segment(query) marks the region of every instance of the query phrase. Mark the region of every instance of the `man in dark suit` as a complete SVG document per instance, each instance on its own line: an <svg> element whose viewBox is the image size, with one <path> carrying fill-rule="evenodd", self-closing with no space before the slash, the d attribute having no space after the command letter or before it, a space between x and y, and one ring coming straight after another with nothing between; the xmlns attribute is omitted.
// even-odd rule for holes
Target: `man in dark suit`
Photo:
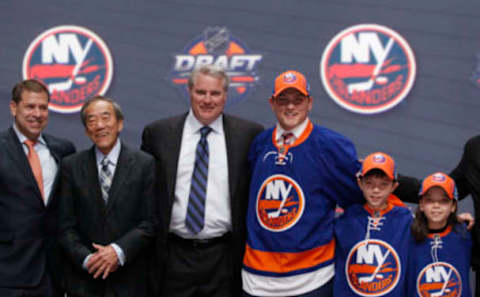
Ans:
<svg viewBox="0 0 480 297"><path fill-rule="evenodd" d="M48 122L48 104L50 96L45 86L34 80L27 80L16 84L12 91L12 99L10 103L10 111L14 118L13 126L0 134L0 297L27 296L61 296L61 273L57 235L58 199L58 173L59 163L62 158L74 152L75 148L71 142L42 133Z"/></svg>
<svg viewBox="0 0 480 297"><path fill-rule="evenodd" d="M67 253L66 289L68 296L82 297L103 296L148 297L152 295L148 290L149 247L152 242L154 232L150 214L153 195L155 164L153 158L143 152L132 150L120 141L119 134L123 127L123 115L119 106L109 98L98 96L86 102L81 110L81 116L87 135L95 145L91 148L66 158L62 163L62 177L60 209L60 241Z"/></svg>
<svg viewBox="0 0 480 297"><path fill-rule="evenodd" d="M260 125L228 115L223 114L228 88L228 77L222 69L209 65L194 70L189 79L188 83L191 105L189 113L157 121L147 126L143 132L142 149L154 156L156 160L157 196L159 203L155 208L161 225L158 248L165 274L162 294L169 297L182 296L241 296L241 264L245 242L245 219L250 176L247 160L247 155L251 141L263 129Z"/></svg>

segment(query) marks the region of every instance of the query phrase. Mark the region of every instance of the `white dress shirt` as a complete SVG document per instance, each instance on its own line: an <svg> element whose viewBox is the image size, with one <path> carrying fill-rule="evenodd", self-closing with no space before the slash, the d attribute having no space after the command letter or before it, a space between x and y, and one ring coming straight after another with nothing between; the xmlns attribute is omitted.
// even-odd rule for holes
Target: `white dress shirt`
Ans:
<svg viewBox="0 0 480 297"><path fill-rule="evenodd" d="M303 122L294 128L288 131L282 128L279 123L277 123L276 128L276 139L277 144L282 144L283 140L282 137L283 133L288 132L294 133L293 134L293 138L291 141L292 145L298 138L302 137L301 136L307 127L309 120L308 116Z"/></svg>
<svg viewBox="0 0 480 297"><path fill-rule="evenodd" d="M185 121L184 126L177 170L175 193L169 230L179 236L184 238L193 239L204 239L218 237L231 230L231 214L228 175L228 166L225 136L223 126L223 115L221 115L213 122L208 126L213 129L207 136L209 148L209 165L205 209L204 227L198 234L194 235L186 228L185 224L191 184L191 180L194 168L196 148L197 144L201 137L200 130L204 125L197 120L191 109Z"/></svg>
<svg viewBox="0 0 480 297"><path fill-rule="evenodd" d="M35 150L39 158L42 169L43 184L44 192L44 204L47 205L50 198L50 196L58 169L58 166L56 161L50 152L46 142L41 134L37 140L34 146L34 150ZM23 142L28 139L26 136L21 133L14 122L13 128L18 138L22 145L24 152L28 157L28 146Z"/></svg>

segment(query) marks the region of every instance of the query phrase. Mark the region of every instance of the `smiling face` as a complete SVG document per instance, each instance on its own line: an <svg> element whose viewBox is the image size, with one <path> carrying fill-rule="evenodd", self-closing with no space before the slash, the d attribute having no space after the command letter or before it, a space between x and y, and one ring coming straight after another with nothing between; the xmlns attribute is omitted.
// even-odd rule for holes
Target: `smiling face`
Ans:
<svg viewBox="0 0 480 297"><path fill-rule="evenodd" d="M369 207L373 210L379 211L385 209L388 204L388 198L398 185L398 183L391 180L385 174L381 175L376 174L374 175L368 175L363 177L358 179L358 183L360 188L361 189Z"/></svg>
<svg viewBox="0 0 480 297"><path fill-rule="evenodd" d="M10 109L11 113L15 118L16 125L20 132L29 139L36 140L48 123L48 95L44 92L35 92L24 90L21 94L21 99L17 104L13 99L10 103Z"/></svg>
<svg viewBox="0 0 480 297"><path fill-rule="evenodd" d="M91 139L99 150L105 155L109 153L115 144L119 134L123 127L123 120L117 119L112 103L107 101L99 100L91 103L84 111L87 136Z"/></svg>
<svg viewBox="0 0 480 297"><path fill-rule="evenodd" d="M223 111L226 102L227 94L226 90L224 88L224 83L222 79L209 75L200 73L195 76L193 86L189 89L189 93L191 101L191 108L196 118L204 125L208 125L218 118Z"/></svg>
<svg viewBox="0 0 480 297"><path fill-rule="evenodd" d="M419 203L419 208L425 215L428 221L428 227L431 229L440 229L446 226L449 216L456 211L456 204L454 200L450 199L442 188L438 187L432 187L423 195Z"/></svg>
<svg viewBox="0 0 480 297"><path fill-rule="evenodd" d="M285 130L289 131L296 127L305 121L309 113L312 108L312 98L306 96L299 91L293 88L288 88L280 93L278 96L270 98L270 104L272 109L275 114L279 124Z"/></svg>

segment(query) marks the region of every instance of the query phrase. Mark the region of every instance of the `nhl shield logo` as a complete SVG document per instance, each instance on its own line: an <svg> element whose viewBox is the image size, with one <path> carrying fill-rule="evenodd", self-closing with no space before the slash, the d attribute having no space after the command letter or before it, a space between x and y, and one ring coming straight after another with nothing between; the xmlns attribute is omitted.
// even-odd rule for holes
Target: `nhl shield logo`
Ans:
<svg viewBox="0 0 480 297"><path fill-rule="evenodd" d="M352 291L361 296L385 296L395 288L399 280L401 273L401 263L398 254L392 246L382 240L376 239L367 239L356 244L350 251L347 258L345 269L346 277L348 284Z"/></svg>
<svg viewBox="0 0 480 297"><path fill-rule="evenodd" d="M58 26L41 33L29 46L24 56L23 65L23 78L39 80L45 84L51 93L51 100L49 104L49 109L62 113L71 113L79 111L87 99L97 95L104 95L110 85L113 73L113 64L110 52L104 41L96 34L90 30L79 26Z"/></svg>
<svg viewBox="0 0 480 297"><path fill-rule="evenodd" d="M432 263L423 268L419 274L417 280L417 292L419 296L426 297L434 296L437 297L443 296L447 297L458 297L462 295L462 282L461 277L457 269L449 263L443 262L435 262L437 263Z"/></svg>
<svg viewBox="0 0 480 297"><path fill-rule="evenodd" d="M302 216L305 206L305 200L303 192L301 188L296 181L285 175L277 174L267 178L263 183L258 192L256 205L257 209L257 218L261 226L266 229L273 232L280 232L285 231L294 226Z"/></svg>
<svg viewBox="0 0 480 297"><path fill-rule="evenodd" d="M228 93L228 97L226 105L230 106L242 100L250 90L252 90L259 80L257 73L259 63L262 59L262 55L252 53L243 42L231 34L227 28L216 26L206 28L203 33L184 49L182 54L176 54L174 63L171 74L171 80L173 84L181 89L185 97L189 99L188 90L188 78L190 74L194 69L204 65L208 65L212 64L225 69L230 81Z"/></svg>
<svg viewBox="0 0 480 297"><path fill-rule="evenodd" d="M404 38L394 31L386 27L373 24L363 24L347 28L335 36L328 44L323 54L320 65L320 73L323 85L327 93L338 105L352 112L364 114L373 114L383 112L392 108L398 104L407 96L413 85L416 73L416 65L413 52Z"/></svg>

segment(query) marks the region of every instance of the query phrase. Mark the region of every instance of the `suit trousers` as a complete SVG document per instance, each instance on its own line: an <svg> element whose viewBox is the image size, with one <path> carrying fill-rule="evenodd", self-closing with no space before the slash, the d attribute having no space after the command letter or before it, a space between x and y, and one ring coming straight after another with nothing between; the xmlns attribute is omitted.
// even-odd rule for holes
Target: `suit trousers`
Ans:
<svg viewBox="0 0 480 297"><path fill-rule="evenodd" d="M228 250L230 238L229 236L220 240L216 240L204 242L199 241L182 239L174 235L169 235L167 252L166 275L163 296L174 297L224 297L233 296L232 287L232 265Z"/></svg>

